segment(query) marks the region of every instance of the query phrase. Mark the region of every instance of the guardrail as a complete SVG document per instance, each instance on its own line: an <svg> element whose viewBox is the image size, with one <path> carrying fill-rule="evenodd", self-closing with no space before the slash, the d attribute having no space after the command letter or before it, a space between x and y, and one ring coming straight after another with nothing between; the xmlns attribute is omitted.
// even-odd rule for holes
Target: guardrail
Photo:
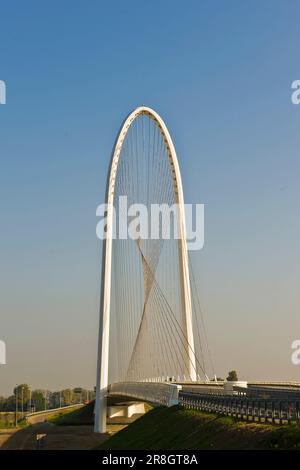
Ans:
<svg viewBox="0 0 300 470"><path fill-rule="evenodd" d="M76 408L84 406L83 404L79 404L79 403L77 404L69 405L57 408L48 409L35 412L29 413L26 414L26 418L29 417L36 416L44 414L53 413L69 409L74 408Z"/></svg>
<svg viewBox="0 0 300 470"><path fill-rule="evenodd" d="M70 405L58 408L50 409L36 412L28 414L25 416L26 420L29 424L35 424L44 422L49 418L56 414L57 413L62 413L69 410L75 410L85 405L81 404L73 404L75 405Z"/></svg>
<svg viewBox="0 0 300 470"><path fill-rule="evenodd" d="M122 383L116 383L109 386L107 392L108 396L114 396L125 397L170 407L179 403L179 392L182 386L169 383L145 382L124 382Z"/></svg>
<svg viewBox="0 0 300 470"><path fill-rule="evenodd" d="M181 392L179 396L179 401L181 405L187 408L216 413L254 421L259 422L264 422L281 423L286 422L291 423L300 419L300 399L280 400L272 398L268 399L240 397L238 396L222 396L218 395L214 396L206 394L196 394Z"/></svg>
<svg viewBox="0 0 300 470"><path fill-rule="evenodd" d="M249 385L264 386L269 387L273 387L286 388L284 387L291 388L289 387L296 388L300 388L300 382L295 382L287 381L283 382L261 381L249 381L248 384Z"/></svg>

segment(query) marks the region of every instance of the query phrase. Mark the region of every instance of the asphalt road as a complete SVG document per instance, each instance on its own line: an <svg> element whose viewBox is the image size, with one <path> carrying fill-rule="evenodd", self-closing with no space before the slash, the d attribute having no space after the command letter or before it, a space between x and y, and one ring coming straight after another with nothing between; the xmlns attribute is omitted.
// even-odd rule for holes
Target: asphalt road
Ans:
<svg viewBox="0 0 300 470"><path fill-rule="evenodd" d="M0 430L0 450L34 450L37 448L36 441L36 434L47 434L47 438L44 449L53 450L72 450L91 449L98 445L109 437L108 435L98 435L93 432L93 426L89 425L81 426L56 426L50 423L38 423L26 428L15 430ZM109 431L116 432L124 427L124 425L115 425L107 427Z"/></svg>

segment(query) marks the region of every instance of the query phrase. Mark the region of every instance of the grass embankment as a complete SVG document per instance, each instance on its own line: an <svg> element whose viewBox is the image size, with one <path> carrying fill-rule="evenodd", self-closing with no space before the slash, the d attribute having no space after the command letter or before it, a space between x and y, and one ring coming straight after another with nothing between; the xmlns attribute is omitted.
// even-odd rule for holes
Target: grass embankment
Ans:
<svg viewBox="0 0 300 470"><path fill-rule="evenodd" d="M15 427L15 412L0 412L0 429L4 429L13 428ZM18 413L18 427L25 427L27 423L25 418L22 418L22 413Z"/></svg>
<svg viewBox="0 0 300 470"><path fill-rule="evenodd" d="M171 450L176 448L181 450L188 449L300 449L300 424L290 425L281 425L261 424L242 421L229 417L189 410L178 407L170 408L155 408L113 436L97 448L100 449L152 449L156 450L163 449Z"/></svg>
<svg viewBox="0 0 300 470"><path fill-rule="evenodd" d="M84 425L93 424L93 419L94 401L86 405L75 410L69 411L65 410L64 412L59 412L55 415L47 420L48 421L53 423L57 425Z"/></svg>
<svg viewBox="0 0 300 470"><path fill-rule="evenodd" d="M14 427L15 425L15 413L13 412L0 412L0 429L3 428L7 428Z"/></svg>

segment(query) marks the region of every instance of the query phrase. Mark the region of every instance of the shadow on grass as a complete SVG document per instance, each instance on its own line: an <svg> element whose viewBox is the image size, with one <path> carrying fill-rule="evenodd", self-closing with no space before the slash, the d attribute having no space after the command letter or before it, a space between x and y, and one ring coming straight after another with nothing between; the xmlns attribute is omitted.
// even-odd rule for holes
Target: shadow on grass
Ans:
<svg viewBox="0 0 300 470"><path fill-rule="evenodd" d="M170 408L158 408L154 409L133 423L125 429L120 431L98 447L99 449L122 450L130 449L175 450L192 450L211 449L222 450L228 449L232 450L281 449L300 449L300 425L276 425L248 422L225 416L185 409L178 406Z"/></svg>

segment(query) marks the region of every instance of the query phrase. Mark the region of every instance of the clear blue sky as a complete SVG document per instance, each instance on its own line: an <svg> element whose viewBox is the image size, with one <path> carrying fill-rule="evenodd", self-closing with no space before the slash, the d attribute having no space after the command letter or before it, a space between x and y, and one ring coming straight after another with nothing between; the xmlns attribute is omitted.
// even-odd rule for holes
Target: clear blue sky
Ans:
<svg viewBox="0 0 300 470"><path fill-rule="evenodd" d="M299 302L300 251L299 246L299 128L300 106L291 105L291 81L300 78L299 49L300 1L282 1L137 1L2 1L0 5L0 78L7 84L7 104L0 107L0 207L1 211L0 252L0 338L7 343L8 364L0 367L0 393L9 393L16 382L27 382L36 387L56 388L71 385L94 386L97 336L101 246L95 235L97 204L103 201L106 173L113 141L122 119L135 106L145 104L157 110L167 123L178 152L187 202L205 203L205 249L196 255L194 262L200 281L200 289L212 352L218 374L223 375L231 368L236 368L244 379L300 379L300 368L290 364L291 342L300 337Z"/></svg>

